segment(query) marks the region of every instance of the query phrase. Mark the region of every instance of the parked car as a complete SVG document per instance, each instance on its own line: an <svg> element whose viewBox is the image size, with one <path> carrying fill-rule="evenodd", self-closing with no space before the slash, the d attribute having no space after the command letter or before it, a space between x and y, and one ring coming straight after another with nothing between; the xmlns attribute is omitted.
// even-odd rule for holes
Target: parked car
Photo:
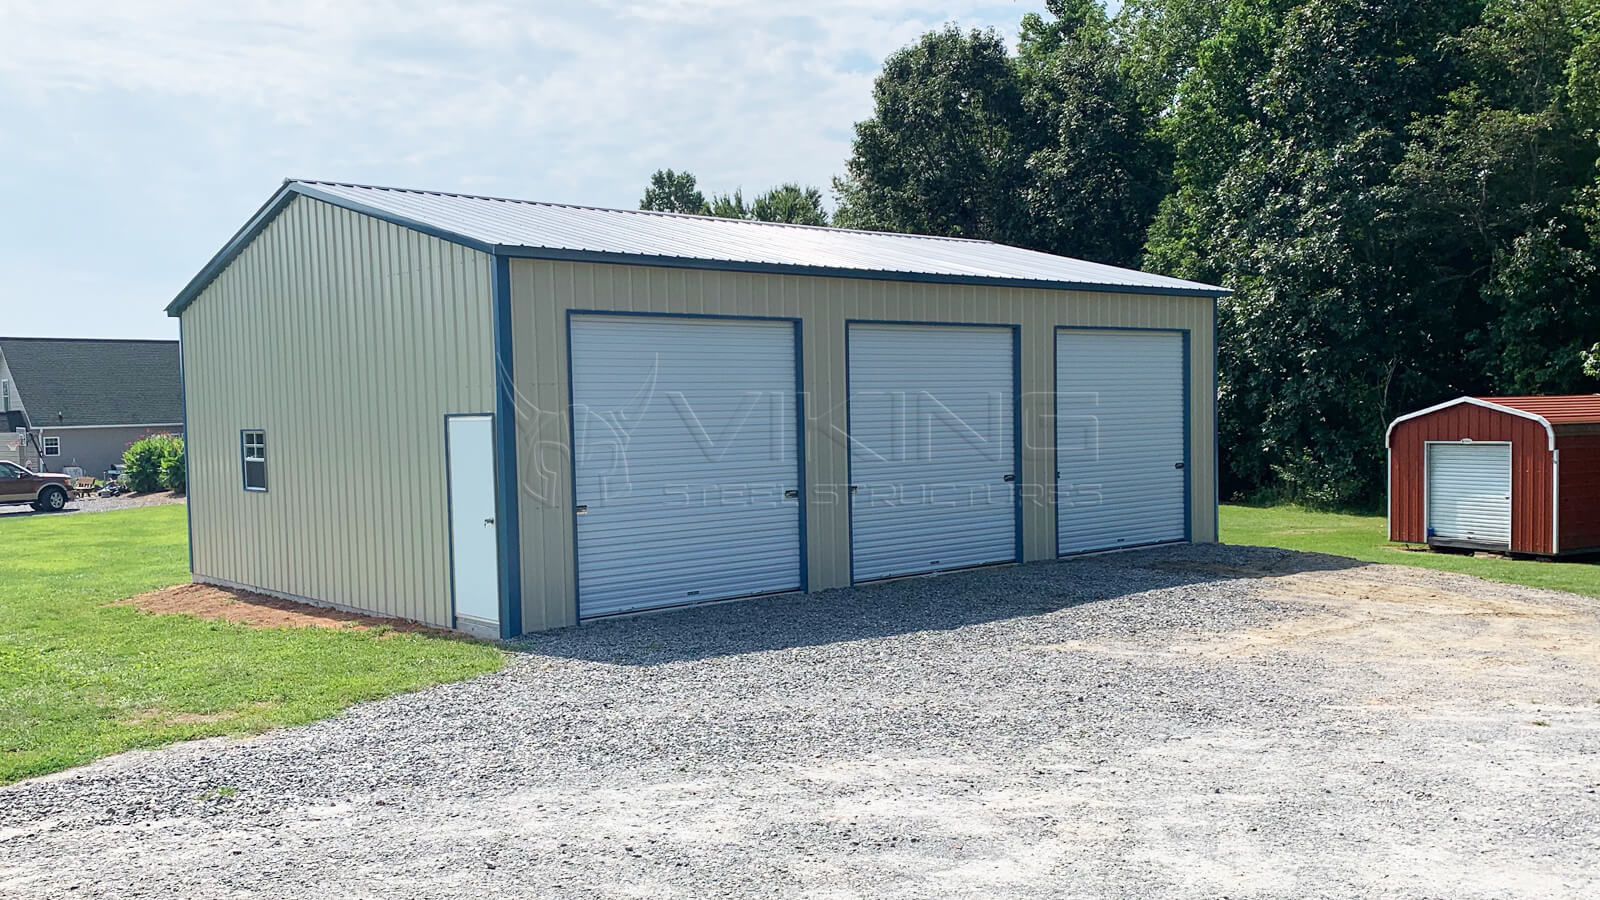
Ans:
<svg viewBox="0 0 1600 900"><path fill-rule="evenodd" d="M29 504L36 510L54 512L64 509L69 498L70 481L67 475L52 473L35 473L13 463L0 461L0 505Z"/></svg>

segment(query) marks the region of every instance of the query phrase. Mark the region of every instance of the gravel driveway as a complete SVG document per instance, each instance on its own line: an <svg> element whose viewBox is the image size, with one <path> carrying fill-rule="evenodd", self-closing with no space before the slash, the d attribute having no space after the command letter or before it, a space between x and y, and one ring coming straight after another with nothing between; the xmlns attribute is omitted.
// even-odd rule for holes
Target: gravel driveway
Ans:
<svg viewBox="0 0 1600 900"><path fill-rule="evenodd" d="M11 897L1293 897L1597 897L1600 878L1600 602L1461 577L1262 549L1183 546L690 610L569 630L531 640L503 673L359 707L336 719L247 740L215 740L119 757L0 790L0 895Z"/></svg>

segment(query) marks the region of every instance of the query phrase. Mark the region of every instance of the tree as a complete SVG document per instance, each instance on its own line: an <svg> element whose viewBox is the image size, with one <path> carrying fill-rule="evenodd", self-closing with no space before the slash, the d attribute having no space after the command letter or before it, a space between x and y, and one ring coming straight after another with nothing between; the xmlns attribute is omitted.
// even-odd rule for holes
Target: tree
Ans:
<svg viewBox="0 0 1600 900"><path fill-rule="evenodd" d="M1135 81L1124 69L1122 48L1115 42L1104 8L1094 0L1047 0L1051 21L1032 13L1023 18L1018 63L1025 94L1025 119L1016 129L1029 134L1023 198L1027 210L1025 230L1014 237L1023 245L1050 252L1128 266L1139 265L1146 232L1165 191L1169 167L1167 149L1151 132Z"/></svg>
<svg viewBox="0 0 1600 900"><path fill-rule="evenodd" d="M1016 132L1023 119L1022 87L1001 38L992 31L963 32L950 25L889 56L874 85L874 114L856 125L852 153L843 178L834 179L839 202L834 224L846 227L1007 240L1014 239L1027 215L1022 197L1027 151Z"/></svg>
<svg viewBox="0 0 1600 900"><path fill-rule="evenodd" d="M707 206L707 214L723 218L746 219L751 217L750 210L746 205L742 197L742 192L737 189L731 194L713 195Z"/></svg>
<svg viewBox="0 0 1600 900"><path fill-rule="evenodd" d="M640 210L696 214L708 213L708 205L703 194L697 189L695 176L686 171L680 173L669 169L654 172L639 206Z"/></svg>
<svg viewBox="0 0 1600 900"><path fill-rule="evenodd" d="M752 218L763 221L793 224L824 226L829 224L828 214L823 207L821 191L815 187L803 187L797 183L789 182L764 192L755 199L750 212Z"/></svg>

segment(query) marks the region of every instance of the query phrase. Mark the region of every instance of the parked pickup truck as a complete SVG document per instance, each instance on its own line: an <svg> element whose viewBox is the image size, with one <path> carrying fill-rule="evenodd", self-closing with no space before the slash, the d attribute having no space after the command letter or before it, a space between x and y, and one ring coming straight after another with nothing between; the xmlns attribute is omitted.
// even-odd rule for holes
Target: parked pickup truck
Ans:
<svg viewBox="0 0 1600 900"><path fill-rule="evenodd" d="M35 473L13 463L0 460L0 505L29 504L36 510L52 512L63 510L68 500L70 479L65 475L53 473Z"/></svg>

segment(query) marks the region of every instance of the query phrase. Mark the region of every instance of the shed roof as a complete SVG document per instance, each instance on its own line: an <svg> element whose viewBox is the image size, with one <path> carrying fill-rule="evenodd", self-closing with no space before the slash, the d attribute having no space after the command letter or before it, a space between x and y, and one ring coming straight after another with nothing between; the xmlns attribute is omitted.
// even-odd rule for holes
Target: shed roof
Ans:
<svg viewBox="0 0 1600 900"><path fill-rule="evenodd" d="M1554 425L1581 424L1600 424L1600 393L1577 395L1483 397L1477 398L1487 403L1531 413Z"/></svg>
<svg viewBox="0 0 1600 900"><path fill-rule="evenodd" d="M4 356L32 427L47 429L54 426L173 425L183 422L179 345L177 341L0 337L0 355Z"/></svg>
<svg viewBox="0 0 1600 900"><path fill-rule="evenodd" d="M634 210L621 210L440 192L291 179L172 302L168 313L179 313L278 212L297 196L307 196L485 251L510 256L801 274L1212 297L1228 293L1216 286L978 240L862 231Z"/></svg>

